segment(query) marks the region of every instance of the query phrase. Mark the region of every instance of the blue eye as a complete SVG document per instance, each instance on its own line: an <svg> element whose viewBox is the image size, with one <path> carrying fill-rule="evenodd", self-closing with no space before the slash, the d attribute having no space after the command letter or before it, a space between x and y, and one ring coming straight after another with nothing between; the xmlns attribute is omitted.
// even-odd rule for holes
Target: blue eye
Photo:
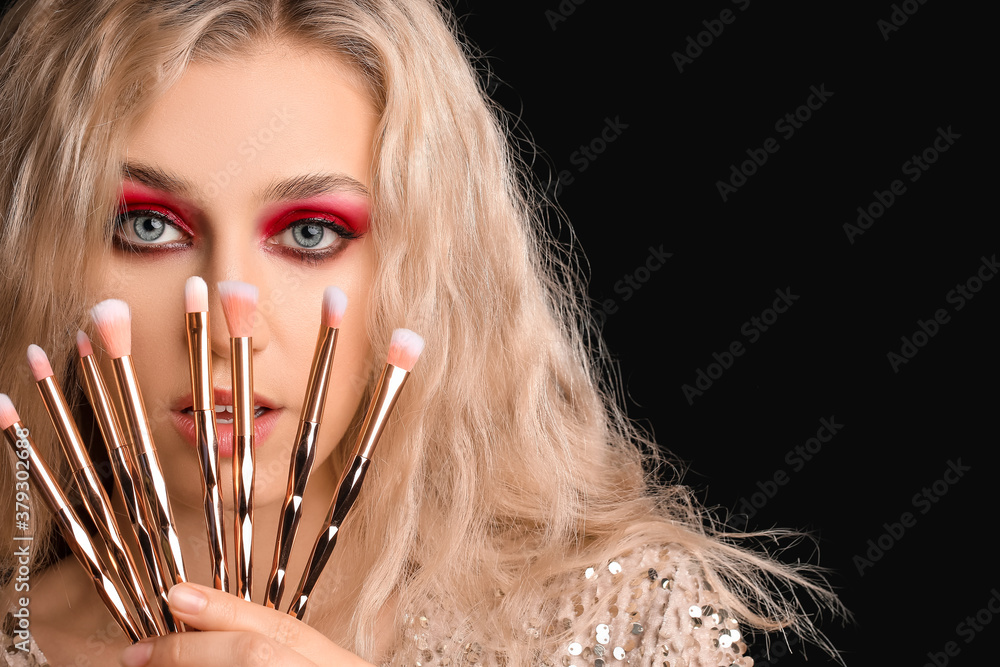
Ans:
<svg viewBox="0 0 1000 667"><path fill-rule="evenodd" d="M324 226L313 223L305 223L291 226L289 229L295 242L300 246L304 248L315 249L326 246L321 246L324 240L327 230ZM331 238L326 245L333 241Z"/></svg>
<svg viewBox="0 0 1000 667"><path fill-rule="evenodd" d="M146 247L172 246L189 240L188 235L180 229L163 213L150 210L133 210L120 213L117 217L114 230L115 240L118 244L130 249L139 249Z"/></svg>
<svg viewBox="0 0 1000 667"><path fill-rule="evenodd" d="M319 258L335 254L344 247L345 242L360 236L334 220L320 217L296 220L267 240L269 244L304 257Z"/></svg>
<svg viewBox="0 0 1000 667"><path fill-rule="evenodd" d="M164 233L167 229L166 223L155 216L138 216L132 219L132 229L138 238L146 242L152 242L158 240Z"/></svg>

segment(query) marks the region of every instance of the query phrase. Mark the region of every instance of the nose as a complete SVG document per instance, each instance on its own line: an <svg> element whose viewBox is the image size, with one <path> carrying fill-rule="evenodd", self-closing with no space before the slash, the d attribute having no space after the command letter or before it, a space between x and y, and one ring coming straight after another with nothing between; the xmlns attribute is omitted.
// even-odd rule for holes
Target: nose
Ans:
<svg viewBox="0 0 1000 667"><path fill-rule="evenodd" d="M266 272L255 264L260 260L249 253L244 254L232 249L207 253L202 275L208 285L211 323L211 344L214 355L228 362L230 358L230 329L227 322L218 283L225 281L241 281L258 288L257 300L242 300L243 309L252 317L252 349L255 354L267 349L271 336L271 328L266 308L259 307L270 299L270 290Z"/></svg>

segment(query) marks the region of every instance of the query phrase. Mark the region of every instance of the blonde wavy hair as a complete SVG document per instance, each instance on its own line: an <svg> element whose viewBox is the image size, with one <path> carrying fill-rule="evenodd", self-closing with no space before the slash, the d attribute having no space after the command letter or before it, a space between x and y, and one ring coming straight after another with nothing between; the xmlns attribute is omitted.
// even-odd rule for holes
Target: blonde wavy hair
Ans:
<svg viewBox="0 0 1000 667"><path fill-rule="evenodd" d="M618 404L606 353L594 332L575 257L552 239L545 225L552 214L512 144L506 116L488 98L454 18L444 4L430 0L44 0L18 3L4 18L0 35L0 172L0 337L0 390L12 394L25 424L45 425L21 352L32 342L44 346L83 423L90 422L75 376L73 333L83 325L103 253L108 251L124 139L153 99L178 79L192 60L226 60L263 44L281 41L321 49L354 66L380 114L373 177L374 222L371 227L379 266L367 321L374 349L384 349L389 331L404 324L426 334L428 346L384 437L379 459L324 580L327 590L337 581L338 604L354 610L347 627L328 624L328 596L316 595L309 622L363 657L372 654L377 613L393 597L401 610L420 611L429 599L447 609L477 611L466 619L475 635L494 638L513 665L531 662L528 646L515 640L545 581L645 544L684 545L702 565L725 606L753 628L789 630L822 641L794 595L777 593L790 584L827 606L840 607L813 571L737 545L746 534L722 532L685 486L654 483L657 449L626 417ZM36 557L49 553L51 525L36 503ZM7 457L0 457L0 487L11 488L13 476ZM60 460L50 436L35 440L50 461ZM9 536L13 512L1 512L0 531ZM9 541L0 562L5 573L13 570Z"/></svg>

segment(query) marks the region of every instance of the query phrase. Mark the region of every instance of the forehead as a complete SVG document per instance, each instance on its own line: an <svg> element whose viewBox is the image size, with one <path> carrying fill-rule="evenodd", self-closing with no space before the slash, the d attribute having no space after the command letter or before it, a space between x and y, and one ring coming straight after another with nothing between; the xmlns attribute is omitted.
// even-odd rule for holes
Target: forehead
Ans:
<svg viewBox="0 0 1000 667"><path fill-rule="evenodd" d="M343 173L369 186L377 112L358 74L350 66L325 51L279 44L218 62L194 62L171 88L155 101L129 137L123 162L140 162L176 176L202 190L194 195L244 194L242 186L260 189L273 180L314 173Z"/></svg>

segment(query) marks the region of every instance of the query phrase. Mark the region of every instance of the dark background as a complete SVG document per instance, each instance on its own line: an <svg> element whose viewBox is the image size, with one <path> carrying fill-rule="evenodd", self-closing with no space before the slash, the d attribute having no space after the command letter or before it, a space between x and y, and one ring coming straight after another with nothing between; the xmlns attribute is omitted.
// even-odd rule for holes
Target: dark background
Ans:
<svg viewBox="0 0 1000 667"><path fill-rule="evenodd" d="M819 540L819 560L856 620L851 624L821 623L848 665L993 665L1000 622L986 605L1000 606L1000 574L996 570L996 312L1000 280L987 281L961 309L947 295L999 252L991 194L997 174L993 132L995 72L984 65L995 39L986 8L942 2L804 3L718 0L660 5L589 0L543 0L521 3L451 0L470 40L482 50L492 96L518 117L537 146L536 173L542 179L568 172L557 194L589 262L589 294L603 312L603 333L621 373L628 411L688 468L685 480L703 501L750 528L790 527L810 531ZM716 186L770 137L780 147L724 202ZM852 243L844 229L898 178L907 189ZM776 641L768 658L760 638L750 650L759 665L833 664L817 650L788 652ZM948 128L960 137L914 182L901 169ZM894 369L888 359L941 308L949 317L908 362ZM800 297L754 342L741 330L772 305L779 288ZM833 93L789 138L774 123L807 102L812 85ZM683 393L736 340L744 349L700 396ZM815 436L823 418L844 426L807 460L795 450ZM700 35L705 45L680 72L673 56ZM614 142L594 145L593 160L579 152L600 137L609 120L618 128ZM734 18L708 43L708 26L727 8ZM651 247L673 255L656 271L646 270ZM968 468L959 478L943 481L951 464ZM816 557L809 547L790 550L785 558ZM886 33L878 24L895 14L900 26ZM641 287L626 290L626 275Z"/></svg>
<svg viewBox="0 0 1000 667"><path fill-rule="evenodd" d="M703 502L737 514L734 523L752 528L789 527L811 531L819 540L820 560L856 621L845 627L828 620L821 625L850 665L993 665L1000 622L986 606L1000 586L996 552L995 450L996 310L1000 279L969 285L979 291L961 307L947 296L999 252L987 190L997 175L992 135L994 73L983 66L991 39L985 9L941 3L773 3L720 0L643 8L636 3L559 0L518 3L453 0L463 28L486 57L493 97L519 117L540 151L535 167L540 178L566 170L573 179L558 192L590 265L589 295L605 310L603 333L621 372L629 412L690 469L685 478ZM771 136L780 147L724 202L716 186ZM844 228L897 178L907 189L852 243ZM672 58L726 9L735 17L681 72ZM740 329L772 305L778 288L800 297L753 343ZM736 340L744 350L702 394L688 399L682 391ZM775 122L807 102L812 85L833 93L790 138L775 128ZM902 166L949 128L959 136L915 182ZM887 358L942 308L949 319L895 370ZM766 659L760 639L750 651L760 665L831 664L819 651L793 654L775 645ZM794 452L816 434L822 417L844 426L808 460ZM617 136L590 159L577 151L600 137L608 119L618 122ZM646 270L651 248L674 254L657 271ZM895 12L899 26L885 35L879 25ZM943 482L950 463L969 469ZM811 548L799 548L785 557L810 557ZM640 288L625 290L628 275Z"/></svg>

